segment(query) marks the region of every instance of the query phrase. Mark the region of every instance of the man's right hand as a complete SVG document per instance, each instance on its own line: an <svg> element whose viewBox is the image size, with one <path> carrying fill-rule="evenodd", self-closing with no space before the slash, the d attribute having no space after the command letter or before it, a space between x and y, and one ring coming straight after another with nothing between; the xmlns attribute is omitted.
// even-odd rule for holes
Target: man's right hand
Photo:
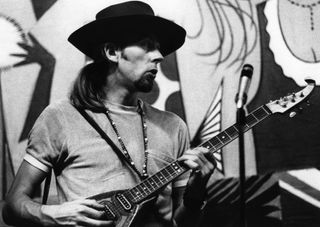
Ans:
<svg viewBox="0 0 320 227"><path fill-rule="evenodd" d="M103 205L94 200L88 199L82 199L68 202L58 205L42 205L41 212L43 217L41 218L44 226L109 226L114 226L114 222L105 220L104 207Z"/></svg>

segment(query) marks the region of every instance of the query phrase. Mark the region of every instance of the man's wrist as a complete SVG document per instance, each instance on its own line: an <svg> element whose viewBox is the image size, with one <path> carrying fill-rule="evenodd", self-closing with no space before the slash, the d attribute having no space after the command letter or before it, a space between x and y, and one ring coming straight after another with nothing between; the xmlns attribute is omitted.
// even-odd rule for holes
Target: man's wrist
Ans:
<svg viewBox="0 0 320 227"><path fill-rule="evenodd" d="M40 209L41 225L46 226L53 226L55 222L54 220L53 209L55 205L41 205Z"/></svg>

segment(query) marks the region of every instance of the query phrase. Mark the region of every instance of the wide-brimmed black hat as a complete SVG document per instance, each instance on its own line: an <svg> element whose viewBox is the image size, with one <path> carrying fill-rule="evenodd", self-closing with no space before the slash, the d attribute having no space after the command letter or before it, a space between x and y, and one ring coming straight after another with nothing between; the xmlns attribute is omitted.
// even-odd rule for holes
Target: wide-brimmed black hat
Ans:
<svg viewBox="0 0 320 227"><path fill-rule="evenodd" d="M85 25L74 32L69 36L68 41L71 43L82 52L94 60L100 60L102 56L100 51L101 45L108 42L112 42L120 45L124 45L136 42L145 37L151 35L156 38L160 45L160 51L163 56L168 55L182 46L185 40L186 32L182 27L169 20L156 16L155 15L151 7L146 3L138 1L130 1L107 7L96 14L96 20L93 21Z"/></svg>

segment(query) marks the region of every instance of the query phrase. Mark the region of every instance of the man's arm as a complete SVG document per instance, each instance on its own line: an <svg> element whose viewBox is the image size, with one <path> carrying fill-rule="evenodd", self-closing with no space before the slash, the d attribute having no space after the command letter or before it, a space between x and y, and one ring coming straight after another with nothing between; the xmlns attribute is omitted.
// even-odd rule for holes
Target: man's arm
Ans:
<svg viewBox="0 0 320 227"><path fill-rule="evenodd" d="M178 226L188 227L192 227L197 226L201 216L201 210L204 204L206 193L206 186L215 168L216 163L214 158L212 154L210 154L208 150L202 148L198 148L194 150L189 150L179 159L186 165L193 170L191 174L186 187L179 187L173 188L173 195L172 193L174 218Z"/></svg>
<svg viewBox="0 0 320 227"><path fill-rule="evenodd" d="M207 181L203 181L203 182L197 185L195 184L184 187L179 187L173 188L173 192L172 196L173 198L173 202L174 218L178 226L191 227L195 227L200 220L203 206L205 202L206 190L206 185ZM200 182L200 179L196 180Z"/></svg>
<svg viewBox="0 0 320 227"><path fill-rule="evenodd" d="M58 205L43 205L37 202L32 199L34 193L46 176L46 173L30 164L27 161L23 161L19 169L9 192L7 196L3 211L3 218L6 223L11 225L32 226L38 225L41 226L57 226L61 225L66 226L111 226L113 222L102 220L104 216L103 206L94 200L84 199L68 202Z"/></svg>

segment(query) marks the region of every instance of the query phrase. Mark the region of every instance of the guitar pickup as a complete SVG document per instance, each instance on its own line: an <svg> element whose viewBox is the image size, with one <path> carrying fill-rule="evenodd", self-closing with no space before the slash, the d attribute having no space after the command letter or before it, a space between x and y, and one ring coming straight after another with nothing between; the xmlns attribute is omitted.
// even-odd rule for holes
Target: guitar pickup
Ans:
<svg viewBox="0 0 320 227"><path fill-rule="evenodd" d="M119 194L115 194L117 195L115 196L117 200L120 204L124 210L129 211L132 209L132 206L130 202L122 193L117 193Z"/></svg>

